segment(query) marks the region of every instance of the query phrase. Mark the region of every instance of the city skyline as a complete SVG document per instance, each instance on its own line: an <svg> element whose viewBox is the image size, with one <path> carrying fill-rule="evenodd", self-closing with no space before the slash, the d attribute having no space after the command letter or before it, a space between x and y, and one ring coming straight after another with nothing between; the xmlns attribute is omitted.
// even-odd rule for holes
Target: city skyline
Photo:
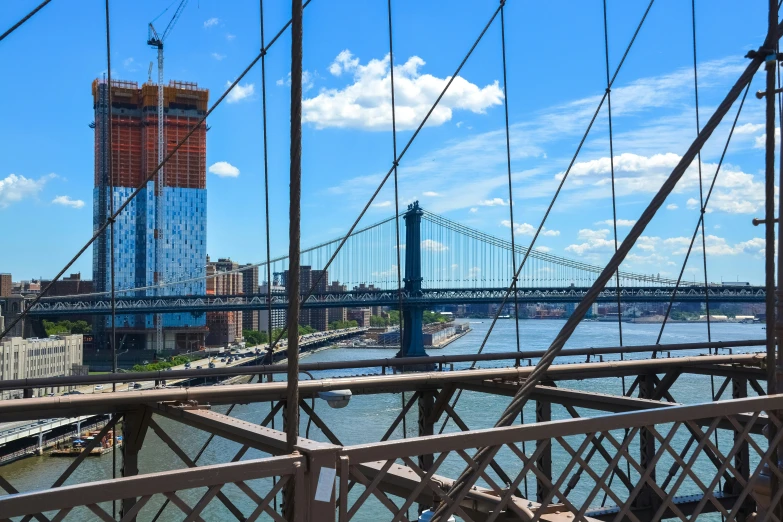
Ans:
<svg viewBox="0 0 783 522"><path fill-rule="evenodd" d="M311 190L303 195L303 247L343 233L390 162L390 134L385 93L371 89L383 84L389 72L383 38L372 38L372 26L383 23L384 6L365 6L369 23L355 34L343 37L333 23L351 4L329 11L315 3L305 11L305 33L329 44L316 49L305 46L305 153L303 171ZM502 131L503 96L496 82L502 78L496 51L499 35L492 32L483 41L461 75L460 87L444 104L400 165L401 206L418 197L424 207L504 239L510 232ZM656 5L613 89L619 229L620 240L695 132L688 13L684 7ZM551 81L545 74L535 86L525 79L546 69L544 58L520 54L517 46L546 30L543 26L526 35L509 34L509 100L517 241L527 244L575 148L580 133L603 89L602 50L593 28L567 37L564 46L586 39L578 58L554 65L568 68L579 81ZM3 268L19 279L50 278L88 236L87 148L91 145L87 104L69 104L50 130L35 129L37 133L58 133L50 156L31 155L27 122L15 115L22 102L8 109L20 128L2 135L10 151L7 172L0 172L0 218L32 207L34 216L9 235L11 243L25 247L28 259L8 259ZM210 118L208 228L232 233L207 234L207 250L252 264L265 258L260 133L260 72L254 71ZM747 100L706 218L710 281L746 279L760 284L763 270L761 231L749 223L761 214L761 105L754 99ZM613 250L607 179L608 145L603 111L574 167L537 247L561 256L601 264ZM167 47L167 80L194 80L218 93L242 68L248 56L233 49L258 37L257 30L238 16L239 8L209 4L187 8ZM464 4L459 16L424 6L420 19L395 25L399 110L422 116L419 105L406 105L405 87L426 91L452 73L467 36L479 33L464 13L480 14L490 6ZM752 4L744 14L722 17L720 8L705 10L697 30L702 124L744 61L733 57L760 37L755 21L762 6ZM698 173L694 166L623 265L630 270L675 276L685 250L683 243L698 219ZM287 136L277 131L287 120L287 37L285 33L267 57L267 79L272 214L280 218L272 226L272 254L286 252ZM161 11L152 1L137 9L116 5L114 76L144 82L153 51L144 42L144 25ZM105 58L96 35L95 50L79 48L86 58L67 71L52 63L53 72L62 74L63 94L83 100L84 85L105 70ZM643 8L609 1L611 65L615 67ZM381 116L374 121L363 111L342 119L325 109L334 104L351 103L357 93L368 97L369 107ZM710 180L729 124L725 124L703 152L703 176ZM393 213L393 199L387 185L362 222L372 222ZM56 4L30 23L46 28L71 15ZM267 17L267 41L288 17L283 8L271 5ZM599 6L576 6L566 15L600 21ZM55 236L46 252L23 238L43 231ZM692 256L685 278L702 281L698 256ZM407 140L416 119L399 118L400 142ZM20 33L7 42L10 51L25 44L28 33ZM671 41L663 44L652 36L663 28L671 31ZM89 273L87 253L72 269ZM547 6L532 6L533 15L553 15ZM325 206L331 210L327 226L317 217ZM453 37L446 33L452 18L460 20ZM402 19L413 5L403 2L397 8ZM432 24L431 34L417 34L424 22ZM31 62L51 63L34 51ZM74 49L66 40L55 55ZM35 84L21 98L38 96Z"/></svg>

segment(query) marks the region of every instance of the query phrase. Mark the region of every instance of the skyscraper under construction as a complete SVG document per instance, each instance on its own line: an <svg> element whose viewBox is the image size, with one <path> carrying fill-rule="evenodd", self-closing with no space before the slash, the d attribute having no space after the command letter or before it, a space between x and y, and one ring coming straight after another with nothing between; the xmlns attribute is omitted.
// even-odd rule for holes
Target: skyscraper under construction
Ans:
<svg viewBox="0 0 783 522"><path fill-rule="evenodd" d="M95 115L95 152L94 231L141 185L142 191L118 216L115 223L115 286L118 296L140 296L205 294L206 246L206 123L202 123L179 150L164 164L162 171L146 181L158 165L158 90L156 84L146 83L139 88L135 82L111 80L111 109L106 80L96 79L92 85ZM117 315L118 349L140 349L191 350L203 345L206 329L206 316L187 312L156 316L152 314ZM171 81L164 89L163 158L172 151L207 111L208 90L199 88L193 83ZM93 275L96 292L108 292L111 288L110 237L108 228L93 245ZM96 325L96 347L106 349L110 319L106 318ZM162 327L163 343L155 343L159 320Z"/></svg>

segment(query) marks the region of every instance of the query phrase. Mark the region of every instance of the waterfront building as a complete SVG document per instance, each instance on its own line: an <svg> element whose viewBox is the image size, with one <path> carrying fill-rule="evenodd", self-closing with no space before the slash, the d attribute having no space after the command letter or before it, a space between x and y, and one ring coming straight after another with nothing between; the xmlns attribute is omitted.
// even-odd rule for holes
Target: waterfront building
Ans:
<svg viewBox="0 0 783 522"><path fill-rule="evenodd" d="M327 324L330 324L336 321L347 321L347 309L343 307L338 308L331 308L327 309ZM347 291L347 286L339 283L339 281L333 281L326 289L327 292L338 293L343 293Z"/></svg>
<svg viewBox="0 0 783 522"><path fill-rule="evenodd" d="M7 337L0 342L0 380L20 379L65 376L82 373L83 349L83 335L74 335L54 336L42 339L36 338ZM1 396L4 400L22 392L16 391L4 391ZM40 389L39 395L59 390L45 389Z"/></svg>
<svg viewBox="0 0 783 522"><path fill-rule="evenodd" d="M134 82L112 80L111 91L112 107L108 107L109 91L107 81L97 79L92 84L95 120L95 173L93 199L93 230L104 224L112 207L117 208L140 186L143 190L124 210L116 220L114 233L115 267L115 288L119 290L144 288L133 293L138 296L173 295L203 295L205 291L206 227L206 124L201 125L163 167L163 183L158 186L158 174L150 181L144 181L158 166L157 85L147 82L140 87ZM195 344L203 344L206 328L206 315L185 312L165 314L125 314L117 317L117 330L127 347L183 351ZM196 83L172 82L164 88L163 144L169 149L175 146L207 111L208 90L198 88ZM93 244L93 278L95 292L109 292L111 283L110 256L110 235L104 232ZM107 334L110 317L96 321L96 345L109 346ZM162 346L155 342L159 320L164 337Z"/></svg>
<svg viewBox="0 0 783 522"><path fill-rule="evenodd" d="M347 312L347 319L357 321L359 327L370 327L371 308L350 308Z"/></svg>

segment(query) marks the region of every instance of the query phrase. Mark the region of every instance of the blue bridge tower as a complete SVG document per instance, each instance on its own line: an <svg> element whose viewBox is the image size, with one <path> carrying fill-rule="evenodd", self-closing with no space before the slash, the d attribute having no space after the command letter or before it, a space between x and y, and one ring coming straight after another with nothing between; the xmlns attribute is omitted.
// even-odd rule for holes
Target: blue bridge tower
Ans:
<svg viewBox="0 0 783 522"><path fill-rule="evenodd" d="M406 236L405 249L405 265L404 288L410 297L422 297L421 244L421 220L423 213L417 201L408 206L408 210L404 215ZM403 323L402 332L403 337L402 350L398 353L398 357L416 357L429 355L424 351L423 328L423 318L424 306L415 304L404 304L401 313Z"/></svg>

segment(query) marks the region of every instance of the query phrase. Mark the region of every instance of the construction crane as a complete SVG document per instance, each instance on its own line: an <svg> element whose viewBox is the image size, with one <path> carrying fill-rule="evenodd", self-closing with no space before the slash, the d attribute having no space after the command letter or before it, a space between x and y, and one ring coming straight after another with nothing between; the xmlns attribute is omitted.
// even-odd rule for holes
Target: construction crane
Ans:
<svg viewBox="0 0 783 522"><path fill-rule="evenodd" d="M158 136L157 159L157 164L161 165L165 156L164 125L164 61L163 50L164 42L171 32L183 12L188 0L181 0L164 31L159 35L152 23L166 12L168 8L148 25L148 35L147 44L157 49L158 74L157 95L157 132ZM158 295L164 295L165 271L166 264L164 228L165 216L165 199L164 195L165 179L164 168L161 166L157 174L155 194L156 194L156 224L154 233L155 245L155 264L154 279L158 287ZM156 352L160 353L164 348L163 325L163 314L156 314L155 320L156 330Z"/></svg>

